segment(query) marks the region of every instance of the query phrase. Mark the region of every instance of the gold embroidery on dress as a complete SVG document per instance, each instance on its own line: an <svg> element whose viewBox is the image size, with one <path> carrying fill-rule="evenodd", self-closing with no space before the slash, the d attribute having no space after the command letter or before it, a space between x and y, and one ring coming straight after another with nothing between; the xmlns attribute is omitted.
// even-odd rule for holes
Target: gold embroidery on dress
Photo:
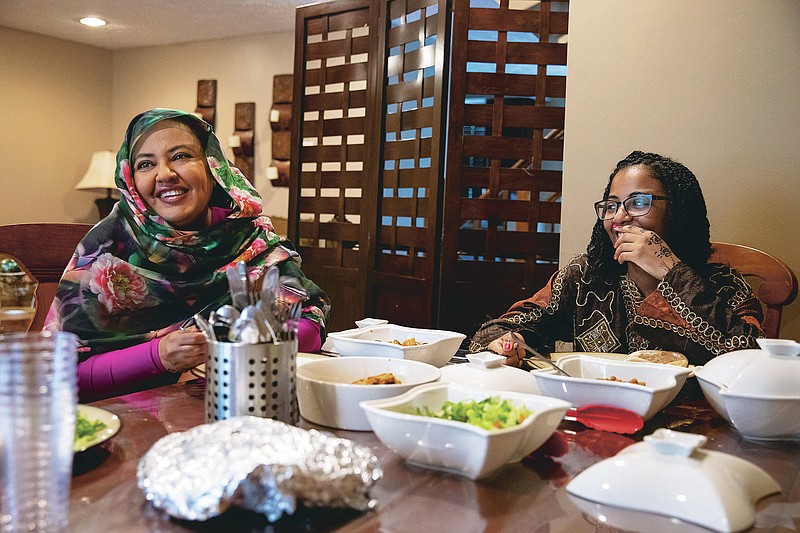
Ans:
<svg viewBox="0 0 800 533"><path fill-rule="evenodd" d="M509 322L520 325L530 322L538 322L546 311L546 313L552 315L559 309L563 285L563 281L566 274L566 269L562 269L558 273L553 281L551 298L547 305L543 308L535 308L530 311L516 314L505 319Z"/></svg>
<svg viewBox="0 0 800 533"><path fill-rule="evenodd" d="M628 319L625 331L629 351L635 351L649 348L649 342L635 331L634 325L638 316L635 310L639 304L643 301L643 297L634 283L628 278L627 274L621 276L620 284L626 313Z"/></svg>
<svg viewBox="0 0 800 533"><path fill-rule="evenodd" d="M728 305L736 310L744 301L754 297L751 288L743 276L733 271L729 271L729 273L721 272L717 272L710 277L711 281L717 284L721 287L717 294L731 285L735 285L738 287L733 296L728 301ZM719 277L726 278L720 281L715 280Z"/></svg>
<svg viewBox="0 0 800 533"><path fill-rule="evenodd" d="M587 319L578 324L576 329L580 330L584 328L584 324L594 322L594 324L580 334L575 336L575 340L577 341L584 351L593 352L604 352L608 353L613 352L621 346L620 342L613 333L609 319L601 312L595 309Z"/></svg>
<svg viewBox="0 0 800 533"><path fill-rule="evenodd" d="M633 324L642 324L650 327L671 331L681 337L687 338L703 347L716 356L731 350L750 347L751 337L744 335L738 335L726 339L723 333L692 311L688 307L669 284L663 279L656 288L663 296L667 302L689 325L689 329L663 320L639 315L636 310L643 299L636 286L624 275L622 281L623 298L629 320L626 333L631 350L645 349L647 342L633 330ZM740 289L734 299L740 298L744 288L739 284Z"/></svg>

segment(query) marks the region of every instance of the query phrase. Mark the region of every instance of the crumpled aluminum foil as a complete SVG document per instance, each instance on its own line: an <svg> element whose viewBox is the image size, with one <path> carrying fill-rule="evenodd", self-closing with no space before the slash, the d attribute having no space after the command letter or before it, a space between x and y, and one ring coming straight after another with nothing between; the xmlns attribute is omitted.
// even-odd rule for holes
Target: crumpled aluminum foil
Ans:
<svg viewBox="0 0 800 533"><path fill-rule="evenodd" d="M152 505L179 519L204 520L219 515L230 507L238 507L263 513L271 523L277 520L284 514L293 514L298 500L310 507L349 507L363 511L374 507L376 501L369 499L369 489L382 475L377 458L368 447L357 445L349 440L327 436L315 430L305 430L274 420L250 416L240 416L209 424L201 425L184 432L170 434L157 441L139 462L137 474L138 484Z"/></svg>

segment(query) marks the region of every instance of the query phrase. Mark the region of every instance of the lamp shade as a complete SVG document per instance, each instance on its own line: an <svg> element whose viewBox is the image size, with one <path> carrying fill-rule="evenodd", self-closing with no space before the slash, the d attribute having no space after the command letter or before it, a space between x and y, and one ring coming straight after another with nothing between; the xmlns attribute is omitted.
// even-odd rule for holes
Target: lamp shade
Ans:
<svg viewBox="0 0 800 533"><path fill-rule="evenodd" d="M75 188L80 190L85 189L117 189L114 179L116 164L115 154L110 151L96 151L92 155L88 169L80 181Z"/></svg>

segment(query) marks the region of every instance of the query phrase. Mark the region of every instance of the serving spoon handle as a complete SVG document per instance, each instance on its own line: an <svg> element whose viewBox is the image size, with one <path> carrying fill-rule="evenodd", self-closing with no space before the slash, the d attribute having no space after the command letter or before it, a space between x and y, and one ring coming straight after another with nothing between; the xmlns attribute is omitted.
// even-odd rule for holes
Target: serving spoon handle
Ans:
<svg viewBox="0 0 800 533"><path fill-rule="evenodd" d="M609 406L591 404L569 409L564 418L567 420L574 420L590 428L596 429L609 432L625 434L631 434L641 430L644 424L643 418L636 413L625 409Z"/></svg>
<svg viewBox="0 0 800 533"><path fill-rule="evenodd" d="M536 350L528 345L523 341L517 337L516 343L520 346L527 351L537 360L543 361L555 370L559 374L565 376L570 377L570 375L562 369L555 363L549 358L541 354Z"/></svg>

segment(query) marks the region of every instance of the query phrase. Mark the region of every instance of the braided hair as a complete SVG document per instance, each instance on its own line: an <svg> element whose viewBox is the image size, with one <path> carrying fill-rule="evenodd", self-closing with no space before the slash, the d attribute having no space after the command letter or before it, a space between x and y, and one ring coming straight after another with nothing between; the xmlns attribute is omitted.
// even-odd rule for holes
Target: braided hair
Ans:
<svg viewBox="0 0 800 533"><path fill-rule="evenodd" d="M669 158L653 153L634 151L618 163L611 174L602 199L607 199L613 179L621 170L638 165L646 167L653 178L658 180L664 188L669 199L669 235L661 235L678 258L694 269L704 270L712 251L710 240L710 226L707 216L707 209L700 186L694 174L685 166ZM614 258L614 248L601 220L597 220L593 228L590 241L587 250L589 271L591 275L610 280L623 274L627 267L618 263Z"/></svg>

